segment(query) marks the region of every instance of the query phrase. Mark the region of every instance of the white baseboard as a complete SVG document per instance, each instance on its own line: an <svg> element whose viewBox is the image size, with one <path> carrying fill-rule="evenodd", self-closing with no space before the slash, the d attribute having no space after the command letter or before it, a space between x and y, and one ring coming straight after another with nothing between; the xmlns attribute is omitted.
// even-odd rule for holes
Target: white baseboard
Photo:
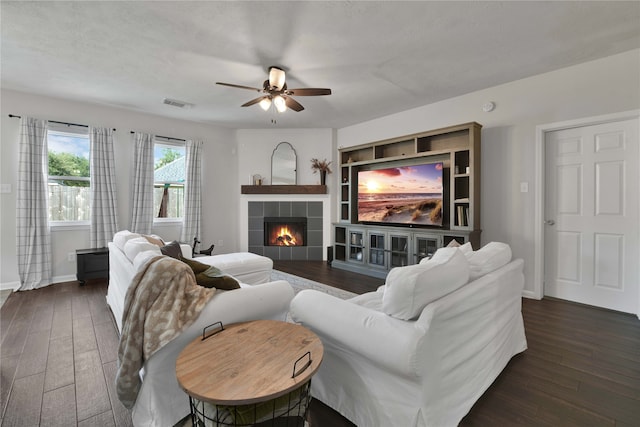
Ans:
<svg viewBox="0 0 640 427"><path fill-rule="evenodd" d="M65 275L63 276L56 276L51 278L51 284L75 281L77 280L76 275ZM17 281L10 282L0 283L0 290L10 290L17 291L20 287L20 283L21 282Z"/></svg>
<svg viewBox="0 0 640 427"><path fill-rule="evenodd" d="M523 290L522 296L525 298L539 300L542 298L537 297L534 291L527 290Z"/></svg>
<svg viewBox="0 0 640 427"><path fill-rule="evenodd" d="M51 282L52 284L59 283L74 281L78 281L76 275L66 275L64 276L58 276L52 277Z"/></svg>
<svg viewBox="0 0 640 427"><path fill-rule="evenodd" d="M16 291L20 286L20 282L18 281L13 281L15 282L10 282L0 283L0 290L9 290Z"/></svg>

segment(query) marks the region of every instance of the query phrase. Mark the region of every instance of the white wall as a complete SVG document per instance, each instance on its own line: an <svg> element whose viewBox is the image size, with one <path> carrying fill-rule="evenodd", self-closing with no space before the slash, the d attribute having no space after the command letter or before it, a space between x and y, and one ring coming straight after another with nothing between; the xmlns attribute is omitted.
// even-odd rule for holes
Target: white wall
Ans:
<svg viewBox="0 0 640 427"><path fill-rule="evenodd" d="M297 185L311 185L320 183L320 175L313 173L310 162L312 158L333 160L334 151L332 145L335 132L331 129L248 129L238 130L236 134L238 145L238 174L241 185L251 185L250 178L255 173L267 178L265 184L271 184L271 156L273 151L280 142L289 142L295 150L297 155ZM336 172L334 161L331 165L332 172ZM332 186L332 180L328 178L327 185Z"/></svg>
<svg viewBox="0 0 640 427"><path fill-rule="evenodd" d="M240 185L251 185L251 176L258 174L266 178L264 184L271 184L271 160L272 152L280 142L289 142L296 151L297 159L297 185L312 185L321 183L319 174L314 174L311 168L311 158L317 158L321 160L326 159L332 162L330 166L333 173L327 177L328 193L332 194L334 186L333 179L336 175L335 161L332 156L337 155L332 148L336 133L331 129L287 129L270 128L266 129L245 129L237 130L236 135L238 146L238 173Z"/></svg>
<svg viewBox="0 0 640 427"><path fill-rule="evenodd" d="M535 234L535 149L537 125L638 109L640 105L640 49L509 83L338 130L337 135L337 147L345 147L472 121L482 124L482 198L481 215L482 242L503 241L510 244L515 256L525 259L525 289L532 293L534 288L533 277ZM493 112L483 113L481 106L488 101L494 101L497 107ZM520 193L520 182L526 182L530 185L527 193Z"/></svg>
<svg viewBox="0 0 640 427"><path fill-rule="evenodd" d="M19 283L16 259L16 191L19 133L19 119L9 118L7 114L24 115L59 121L116 128L114 135L114 145L118 199L119 228L126 229L130 224L130 176L132 152L131 130L149 132L160 135L186 139L200 139L204 140L203 159L203 179L204 183L202 241L203 246L224 241L224 246L216 245L215 253L238 251L237 220L235 209L239 195L235 134L233 130L217 128L207 125L145 114L114 108L51 98L2 89L1 96L0 183L11 185L12 191L8 194L1 194L0 221L0 287L12 287ZM88 227L83 230L52 232L53 275L56 280L74 280L77 264L67 261L67 253L89 246ZM178 239L181 231L180 225L154 227L153 231L169 240Z"/></svg>

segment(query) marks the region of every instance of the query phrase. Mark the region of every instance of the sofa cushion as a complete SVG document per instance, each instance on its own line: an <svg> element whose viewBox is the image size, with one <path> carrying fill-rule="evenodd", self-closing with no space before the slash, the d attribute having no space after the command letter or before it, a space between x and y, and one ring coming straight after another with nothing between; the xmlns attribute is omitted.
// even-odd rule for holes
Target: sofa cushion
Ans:
<svg viewBox="0 0 640 427"><path fill-rule="evenodd" d="M391 270L387 277L382 306L385 313L396 318L408 320L418 317L426 305L454 291L464 285L469 280L469 265L465 256L456 248L440 248L431 259L423 263L404 267L397 267Z"/></svg>
<svg viewBox="0 0 640 427"><path fill-rule="evenodd" d="M273 267L273 262L270 258L252 253L246 252L238 252L234 253L222 254L210 256L198 257L198 261L210 265L214 265L229 275L240 278L246 278L250 276L265 276L267 280ZM248 281L243 279L242 281L249 284L258 283L265 283L270 280L258 281Z"/></svg>
<svg viewBox="0 0 640 427"><path fill-rule="evenodd" d="M124 245L124 249L123 251L128 259L133 262L137 255L142 252L147 251L151 251L157 255L161 255L162 254L158 246L149 242L143 237L137 237L128 240Z"/></svg>
<svg viewBox="0 0 640 427"><path fill-rule="evenodd" d="M134 271L138 271L142 265L144 265L149 259L154 257L161 256L162 254L152 250L147 250L141 252L136 255L133 261L133 263Z"/></svg>
<svg viewBox="0 0 640 427"><path fill-rule="evenodd" d="M182 250L180 245L178 241L173 241L159 248L162 254L175 258L180 260L182 257Z"/></svg>
<svg viewBox="0 0 640 427"><path fill-rule="evenodd" d="M124 251L124 247L127 242L132 239L141 237L141 235L137 233L133 233L127 230L123 230L114 234L113 241L114 243L120 250Z"/></svg>
<svg viewBox="0 0 640 427"><path fill-rule="evenodd" d="M491 242L476 251L472 251L465 254L469 262L470 272L470 280L472 281L493 271L505 265L511 261L512 257L512 253L509 245L501 242Z"/></svg>
<svg viewBox="0 0 640 427"><path fill-rule="evenodd" d="M238 281L231 276L224 273L214 266L201 263L193 259L186 258L182 258L183 262L190 266L194 273L198 285L208 288L214 288L222 290L231 290L240 288Z"/></svg>

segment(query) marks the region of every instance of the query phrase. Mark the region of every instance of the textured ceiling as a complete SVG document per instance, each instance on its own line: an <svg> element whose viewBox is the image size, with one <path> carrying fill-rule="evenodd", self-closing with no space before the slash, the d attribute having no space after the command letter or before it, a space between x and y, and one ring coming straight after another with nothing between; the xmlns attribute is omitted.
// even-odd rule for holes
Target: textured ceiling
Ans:
<svg viewBox="0 0 640 427"><path fill-rule="evenodd" d="M154 2L120 1L37 2L1 1L1 88L84 101L233 128L258 128L272 126L271 119L276 118L278 127L339 128L511 81L640 47L640 2L518 2L355 2L274 2L160 1ZM254 92L215 85L216 80L260 88L270 65L278 65L287 70L288 87L327 87L333 90L332 96L295 98L307 108L303 112L265 113L256 105L241 109L242 104L258 95ZM162 104L163 98L173 98L193 104L193 109L179 109Z"/></svg>

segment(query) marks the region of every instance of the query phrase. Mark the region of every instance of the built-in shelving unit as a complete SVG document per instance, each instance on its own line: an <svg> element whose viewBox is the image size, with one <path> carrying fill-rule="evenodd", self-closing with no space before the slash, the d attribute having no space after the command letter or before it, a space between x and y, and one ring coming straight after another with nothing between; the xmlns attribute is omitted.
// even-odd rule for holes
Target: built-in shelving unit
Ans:
<svg viewBox="0 0 640 427"><path fill-rule="evenodd" d="M341 181L339 193L339 222L334 225L334 261L336 266L383 277L389 269L398 266L413 264L454 239L462 243L469 241L477 248L480 242L480 203L481 125L475 122L458 125L341 149L339 154ZM392 166L395 162L405 164L415 159L418 163L426 158L430 161L443 161L445 182L443 200L445 209L442 228L413 228L376 225L357 224L357 171L377 166ZM362 234L357 240L363 243L355 245L351 238L354 232Z"/></svg>

